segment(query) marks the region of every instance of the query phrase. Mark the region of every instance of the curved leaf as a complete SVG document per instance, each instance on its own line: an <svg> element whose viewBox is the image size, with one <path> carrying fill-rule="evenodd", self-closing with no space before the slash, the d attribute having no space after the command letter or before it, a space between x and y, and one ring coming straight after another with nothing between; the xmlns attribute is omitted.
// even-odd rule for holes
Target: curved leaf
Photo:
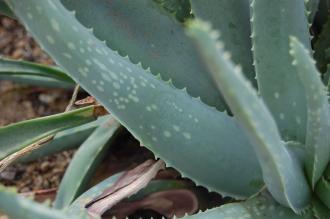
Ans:
<svg viewBox="0 0 330 219"><path fill-rule="evenodd" d="M45 144L37 150L35 150L19 159L18 162L29 162L34 161L45 156L51 155L62 151L67 150L73 149L79 147L92 133L95 129L107 120L110 116L102 116L104 117L99 117L96 121L90 122L83 125L79 126L73 128L58 132L55 136L53 140Z"/></svg>
<svg viewBox="0 0 330 219"><path fill-rule="evenodd" d="M44 218L51 219L77 219L76 215L71 215L69 216L60 211L49 208L46 206L32 201L15 194L2 186L1 185L0 192L0 210L6 214L12 219L46 219Z"/></svg>
<svg viewBox="0 0 330 219"><path fill-rule="evenodd" d="M74 156L68 167L62 180L54 203L54 207L60 209L67 208L74 199L82 193L88 184L90 180L90 178L98 164L101 162L105 154L104 153L111 144L111 140L115 137L115 133L117 132L121 125L112 119L108 120L95 130L89 137L80 147Z"/></svg>
<svg viewBox="0 0 330 219"><path fill-rule="evenodd" d="M189 25L188 32L195 40L205 61L209 67L213 77L220 91L224 95L225 99L233 113L244 129L252 142L262 170L264 180L269 190L278 202L284 205L288 206L297 212L303 209L308 205L310 197L310 190L304 175L303 170L296 158L291 156L282 141L276 124L270 112L262 100L258 96L256 90L252 88L251 84L243 76L240 69L234 66L230 59L229 54L225 52L221 44L217 39L217 32L212 32L209 24L196 20Z"/></svg>
<svg viewBox="0 0 330 219"><path fill-rule="evenodd" d="M80 109L58 114L16 123L0 128L0 160L7 156L29 145L50 135L55 134L60 131L87 123L96 119L95 111L96 107L92 106L86 107Z"/></svg>
<svg viewBox="0 0 330 219"><path fill-rule="evenodd" d="M217 92L215 87L207 73L207 69L200 60L196 51L191 41L184 33L183 26L164 12L160 8L153 0L141 0L137 1L125 0L111 0L113 1L101 0L96 5L94 0L60 0L64 5L71 10L75 11L78 19L82 24L93 29L95 36L101 40L105 40L108 46L117 51L122 55L128 55L134 63L141 62L143 67L150 67L152 72L156 74L160 73L165 80L172 79L175 86L181 88L187 87L188 93L195 97L200 96L202 100L209 105L214 106L223 111L225 107L223 100Z"/></svg>
<svg viewBox="0 0 330 219"><path fill-rule="evenodd" d="M215 190L236 197L245 197L258 192L262 185L261 172L257 160L245 134L234 119L202 103L197 99L192 98L184 92L176 89L145 71L140 67L131 63L128 59L120 56L115 52L109 49L82 26L58 1L20 0L9 0L11 7L53 58L86 90L100 101L122 125L126 127L141 143L163 159L168 165L176 167L183 175L192 178L197 184L202 184L211 190ZM54 38L54 44L46 39L49 33ZM81 53L80 47L86 48L85 53ZM204 157L203 162L195 162L200 160Z"/></svg>
<svg viewBox="0 0 330 219"><path fill-rule="evenodd" d="M218 208L212 209L205 212L202 212L195 215L189 216L184 217L184 219L217 219L240 218L263 219L267 218L268 219L312 219L314 218L311 212L309 211L303 215L299 215L295 213L289 209L282 206L275 202L270 196L266 195L262 195L248 200L244 202L228 204L222 206Z"/></svg>
<svg viewBox="0 0 330 219"><path fill-rule="evenodd" d="M296 37L290 37L290 46L291 48L290 53L293 58L293 65L297 68L299 76L305 89L307 104L307 120L306 152L305 166L307 170L307 174L311 183L313 188L315 184L322 175L330 159L330 138L328 135L330 128L329 106L326 88L321 81L320 74L317 70L313 61L309 53Z"/></svg>
<svg viewBox="0 0 330 219"><path fill-rule="evenodd" d="M40 76L47 77L68 83L74 84L74 81L65 73L59 69L55 67L52 67L40 64L24 61L20 61L1 58L0 59L0 74L1 76L6 75L12 75L16 76L20 75L31 76Z"/></svg>
<svg viewBox="0 0 330 219"><path fill-rule="evenodd" d="M250 37L251 33L251 28L249 20L250 16L249 4L249 0L237 0L233 1L223 0L191 0L192 10L195 16L211 23L214 29L221 31L223 42L227 51L231 53L233 62L242 66L245 75L255 86L256 84L253 62L252 54L251 50L252 46Z"/></svg>
<svg viewBox="0 0 330 219"><path fill-rule="evenodd" d="M62 88L66 89L67 88L73 88L74 86L73 84L46 77L36 76L16 75L0 75L0 80L7 80L11 81L24 85L31 85L44 87L57 88Z"/></svg>
<svg viewBox="0 0 330 219"><path fill-rule="evenodd" d="M252 7L253 14L251 19L252 23L252 39L255 65L259 91L263 99L267 105L276 121L282 137L286 141L297 141L304 143L305 139L307 110L304 89L298 76L297 71L291 63L291 58L289 52L289 35L297 37L307 48L310 48L310 41L307 20L305 13L304 1L300 0L253 0Z"/></svg>

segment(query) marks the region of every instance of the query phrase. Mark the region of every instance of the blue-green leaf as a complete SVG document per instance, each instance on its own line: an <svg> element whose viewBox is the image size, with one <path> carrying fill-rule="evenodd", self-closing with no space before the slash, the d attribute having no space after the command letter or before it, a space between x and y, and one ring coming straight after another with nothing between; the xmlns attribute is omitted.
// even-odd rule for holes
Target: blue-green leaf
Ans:
<svg viewBox="0 0 330 219"><path fill-rule="evenodd" d="M95 130L85 142L83 143L75 154L72 161L70 163L61 182L54 204L55 208L61 209L65 208L71 204L71 202L85 190L96 167L102 160L105 154L104 153L111 144L110 140L114 138L116 133L120 127L120 124L112 119L108 120Z"/></svg>
<svg viewBox="0 0 330 219"><path fill-rule="evenodd" d="M305 13L304 0L252 0L252 39L254 55L254 62L256 70L259 92L270 110L276 122L281 133L282 138L286 141L299 141L304 144L305 139L307 110L304 89L297 73L297 69L290 63L292 59L289 53L289 35L297 37L307 48L310 48L310 41L307 20Z"/></svg>
<svg viewBox="0 0 330 219"><path fill-rule="evenodd" d="M65 73L58 68L30 62L25 61L9 60L11 59L0 58L0 75L11 75L40 76L47 77L51 78L68 83L74 84L74 81Z"/></svg>
<svg viewBox="0 0 330 219"><path fill-rule="evenodd" d="M136 1L128 0L112 0L112 1L100 0L96 5L94 0L60 0L64 5L71 10L75 11L78 19L82 24L93 29L94 35L101 40L105 40L106 44L111 48L117 51L122 55L128 55L131 60L135 63L141 62L144 68L150 67L152 72L156 74L160 73L165 80L171 79L176 87L181 88L187 87L188 93L195 97L200 97L206 103L223 111L225 107L223 100L219 94L207 73L207 69L200 59L191 41L185 34L182 24L178 22L164 11L152 0L140 0Z"/></svg>
<svg viewBox="0 0 330 219"><path fill-rule="evenodd" d="M183 219L227 219L231 218L236 219L240 218L263 219L314 219L313 215L311 211L309 211L302 215L295 214L293 211L280 205L273 200L271 196L267 195L261 195L239 203L226 204L220 207L196 214L197 215L187 216Z"/></svg>
<svg viewBox="0 0 330 219"><path fill-rule="evenodd" d="M183 175L192 178L197 184L202 184L211 190L236 197L246 197L257 192L263 184L259 164L245 134L234 118L211 108L161 80L108 48L81 25L77 22L72 13L70 13L57 1L46 0L42 1L36 0L9 0L10 6L39 42L54 59L67 71L70 76L109 110L115 118L133 134L143 144L164 160L168 165L176 167ZM51 35L54 41L47 39L47 35ZM201 157L206 158L200 163ZM82 53L80 48L84 49Z"/></svg>
<svg viewBox="0 0 330 219"><path fill-rule="evenodd" d="M330 158L330 139L329 135L330 129L329 104L325 86L323 84L320 75L315 66L315 63L312 59L308 51L295 37L290 37L290 46L291 48L290 53L293 58L293 65L297 68L299 77L301 80L305 90L307 103L308 104L306 140L306 156L305 165L310 182L313 187L322 175L322 174L328 163Z"/></svg>
<svg viewBox="0 0 330 219"><path fill-rule="evenodd" d="M76 215L72 215L68 216L63 212L56 210L50 208L46 206L32 201L22 197L9 190L2 186L1 185L0 192L0 211L4 213L10 217L10 219L49 219L77 219Z"/></svg>
<svg viewBox="0 0 330 219"><path fill-rule="evenodd" d="M69 214L78 216L82 218L87 216L86 205L97 197L98 197L108 188L112 186L122 177L125 172L121 172L106 179L91 188L78 197L67 209L64 210Z"/></svg>
<svg viewBox="0 0 330 219"><path fill-rule="evenodd" d="M252 48L250 36L251 34L251 28L249 19L250 17L249 0L237 0L233 1L223 0L191 0L192 11L195 16L211 23L214 29L221 31L222 36L222 40L227 51L231 53L233 62L242 66L243 71L248 79L256 85L254 69L251 48Z"/></svg>
<svg viewBox="0 0 330 219"><path fill-rule="evenodd" d="M297 212L303 209L308 205L310 197L310 191L301 166L295 157L292 157L282 141L276 124L270 112L262 100L258 96L256 91L247 80L243 76L240 68L234 66L230 59L229 53L225 52L221 43L217 39L217 32L212 32L208 24L197 20L189 25L188 33L195 39L198 46L205 61L209 67L215 82L218 86L234 115L238 120L244 129L252 142L262 170L264 180L268 189L278 202L291 208Z"/></svg>
<svg viewBox="0 0 330 219"><path fill-rule="evenodd" d="M79 147L92 133L95 129L107 120L110 116L102 116L95 121L87 123L83 125L79 126L59 132L54 136L53 140L45 144L37 150L33 150L31 153L27 154L18 160L17 162L29 162L34 161L45 156L51 155L62 151L67 150L73 149Z"/></svg>
<svg viewBox="0 0 330 219"><path fill-rule="evenodd" d="M0 160L7 156L39 140L43 139L60 131L84 124L94 120L98 117L95 113L96 106L88 106L80 109L58 114L30 120L20 122L3 127L0 128Z"/></svg>

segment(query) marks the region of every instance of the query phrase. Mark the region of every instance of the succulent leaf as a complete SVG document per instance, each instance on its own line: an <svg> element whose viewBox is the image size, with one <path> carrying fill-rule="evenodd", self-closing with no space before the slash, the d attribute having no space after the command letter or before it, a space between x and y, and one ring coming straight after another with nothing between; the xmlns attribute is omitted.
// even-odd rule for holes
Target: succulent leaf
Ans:
<svg viewBox="0 0 330 219"><path fill-rule="evenodd" d="M29 145L50 135L58 133L60 131L81 125L87 123L96 119L95 110L95 106L91 106L68 112L58 114L30 120L20 122L3 127L0 128L0 160L11 154Z"/></svg>
<svg viewBox="0 0 330 219"><path fill-rule="evenodd" d="M51 142L45 143L42 147L37 150L35 150L19 159L18 162L29 162L34 161L43 157L57 153L66 150L68 150L79 147L92 133L94 130L108 119L109 119L109 116L102 116L95 121L84 124L73 128L58 132L55 136Z"/></svg>
<svg viewBox="0 0 330 219"><path fill-rule="evenodd" d="M178 90L137 66L108 48L81 25L76 20L58 1L20 0L9 0L8 2L15 13L27 27L46 50L69 74L79 84L102 103L122 125L126 127L142 144L147 147L164 160L168 165L176 167L183 175L191 178L198 184L202 184L211 190L235 197L246 197L258 191L262 187L261 173L258 162L245 134L234 118L228 116L202 103L197 99L192 98L183 91ZM54 40L54 44L47 39L47 35L51 35ZM201 162L195 162L202 157L207 158ZM84 48L85 53L81 53L80 48ZM241 167L245 167L244 172ZM215 166L218 168L209 168Z"/></svg>
<svg viewBox="0 0 330 219"><path fill-rule="evenodd" d="M233 113L245 130L251 141L258 158L263 174L263 177L268 189L278 202L291 208L297 212L301 210L307 206L310 198L310 192L302 168L295 157L292 157L290 153L286 148L282 141L274 119L264 103L258 96L256 92L249 82L243 76L240 68L234 66L230 59L229 54L225 52L221 43L217 39L217 32L211 31L210 25L197 20L189 25L188 33L195 39L198 46L205 61L209 67L215 82L218 86Z"/></svg>
<svg viewBox="0 0 330 219"><path fill-rule="evenodd" d="M189 216L184 217L184 219L219 219L238 218L269 219L313 219L314 217L310 211L302 215L295 214L294 212L289 209L282 206L275 202L275 201L271 196L267 195L259 195L259 196L249 199L246 201L238 203L226 204L220 207L209 210L208 211L199 213L195 215Z"/></svg>
<svg viewBox="0 0 330 219"><path fill-rule="evenodd" d="M12 192L5 188L6 187L1 186L0 191L0 208L2 212L6 214L12 219L46 219L44 218L51 219L77 219L76 215L71 215L69 216L62 212L54 209L49 208L44 205L34 202Z"/></svg>
<svg viewBox="0 0 330 219"><path fill-rule="evenodd" d="M308 110L307 117L306 146L306 156L305 165L310 182L313 188L318 179L320 178L330 159L330 139L328 135L330 128L330 121L328 97L327 98L326 88L321 81L320 74L315 67L315 63L312 59L307 49L294 37L290 37L290 46L291 48L290 53L293 58L293 65L297 68L299 77L301 80L305 90Z"/></svg>
<svg viewBox="0 0 330 219"><path fill-rule="evenodd" d="M90 180L90 178L98 164L101 162L107 148L111 146L111 141L120 127L120 124L112 119L110 119L98 127L80 147L75 154L73 159L68 167L62 180L54 203L54 208L62 209L68 207L74 199L82 193L88 184Z"/></svg>
<svg viewBox="0 0 330 219"><path fill-rule="evenodd" d="M199 57L192 42L184 33L183 25L178 22L167 14L152 0L141 0L137 1L125 0L99 1L96 5L94 0L60 0L64 5L71 10L75 11L77 19L85 26L93 29L95 36L101 40L104 40L109 47L119 52L122 56L127 55L135 63L141 62L144 68L150 67L152 73L161 75L164 80L172 80L174 85L179 88L187 87L188 93L195 97L201 97L202 101L222 111L226 109L222 98L216 91L215 87L207 73L207 69ZM82 48L83 52L87 48Z"/></svg>
<svg viewBox="0 0 330 219"><path fill-rule="evenodd" d="M203 0L191 0L192 11L196 17L211 22L214 29L221 31L222 40L227 51L231 53L233 62L242 66L245 75L255 86L256 84L255 75L251 48L252 47L250 38L251 32L251 28L249 20L250 15L249 4L249 0L237 0L233 1L223 0L208 0L207 3Z"/></svg>
<svg viewBox="0 0 330 219"><path fill-rule="evenodd" d="M70 87L74 85L74 81L68 76L64 72L57 68L25 61L19 61L2 58L0 58L0 79L12 80L18 82L29 84L38 85L61 87Z"/></svg>
<svg viewBox="0 0 330 219"><path fill-rule="evenodd" d="M252 0L252 11L253 11L251 20L252 26L252 40L257 79L259 91L263 99L267 105L276 121L282 137L286 141L299 141L304 144L306 127L306 113L307 113L305 96L303 87L297 73L297 69L292 66L289 51L289 35L297 37L307 48L310 48L310 41L307 20L305 13L304 1L300 0L275 0Z"/></svg>

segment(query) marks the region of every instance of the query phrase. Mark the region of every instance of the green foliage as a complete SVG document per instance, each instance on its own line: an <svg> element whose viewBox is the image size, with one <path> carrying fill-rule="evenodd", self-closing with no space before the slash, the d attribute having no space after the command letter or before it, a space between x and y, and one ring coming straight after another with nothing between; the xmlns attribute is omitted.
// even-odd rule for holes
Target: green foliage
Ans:
<svg viewBox="0 0 330 219"><path fill-rule="evenodd" d="M154 76L139 66L131 63L128 58L123 58L94 37L91 32L77 22L75 18L58 3L54 6L48 4L49 2L38 3L38 7L45 3L43 11L31 6L37 2L31 1L28 7L24 4L12 1L14 8L23 18L31 31L35 33L42 32L35 35L54 58L83 88L94 95L112 114L119 122L123 125L145 146L152 150L155 154L167 162L169 166L175 166L186 176L190 177L200 184L206 185L211 189L239 198L246 197L258 191L262 185L261 173L252 148L246 136L234 119L204 104L197 99L190 97L186 92L176 89L169 83L164 83L161 79ZM48 14L56 14L60 12L62 15L55 23ZM55 43L50 43L44 35L51 33ZM193 161L202 157L208 157L207 162L199 163ZM243 163L248 168L243 174L239 167ZM30 19L28 14L36 14L40 19ZM217 165L223 163L220 167L212 170L208 167ZM80 47L86 48L85 52L81 54ZM76 40L77 30L81 40ZM207 134L201 130L208 130ZM218 177L219 174L227 177ZM140 116L135 116L138 111ZM236 160L242 160L238 164ZM79 67L75 64L79 62ZM66 37L61 36L65 33Z"/></svg>
<svg viewBox="0 0 330 219"><path fill-rule="evenodd" d="M14 192L4 188L5 187L1 186L0 191L0 206L1 212L5 213L12 219L46 219L44 218L51 219L74 219L79 218L73 215L69 216L62 212L54 209L51 209L45 205L39 204L25 198L14 193Z"/></svg>
<svg viewBox="0 0 330 219"><path fill-rule="evenodd" d="M191 0L193 13L199 18L209 21L215 29L221 31L221 38L226 50L231 53L231 58L234 63L241 65L243 71L246 77L256 86L255 75L252 56L250 34L251 36L251 26L249 20L250 14L249 1L245 0L228 1L226 0L209 0L206 5L204 0ZM233 16L238 15L240 16Z"/></svg>
<svg viewBox="0 0 330 219"><path fill-rule="evenodd" d="M160 74L164 80L171 80L176 87L181 88L187 88L187 92L194 97L201 97L201 100L212 106L216 106L222 112L225 108L225 104L215 87L207 73L207 69L203 62L199 59L198 53L191 40L184 32L183 25L162 11L156 3L152 0L143 0L137 1L125 0L101 1L97 4L91 0L83 0L79 1L67 0L60 0L68 9L75 11L77 19L86 27L91 28L96 37L107 44L111 48L116 51L122 56L128 56L133 63L141 63L144 69L149 68L154 75ZM82 48L83 52L87 48Z"/></svg>
<svg viewBox="0 0 330 219"><path fill-rule="evenodd" d="M221 207L210 210L196 215L183 217L189 219L201 219L205 218L210 219L216 219L239 218L268 219L279 219L277 218L286 219L310 219L314 218L310 211L303 215L305 216L297 215L292 211L282 206L277 203L267 194L263 194L256 197L251 198L244 202L239 203L228 204Z"/></svg>
<svg viewBox="0 0 330 219"><path fill-rule="evenodd" d="M12 80L17 82L21 82L26 84L30 84L42 86L61 87L73 87L74 81L65 73L59 69L55 67L51 67L39 64L23 61L17 61L8 59L0 58L0 79Z"/></svg>
<svg viewBox="0 0 330 219"><path fill-rule="evenodd" d="M307 206L310 198L310 192L301 167L294 158L291 157L282 141L275 122L262 99L259 98L256 92L242 74L241 69L235 66L229 59L230 55L223 50L223 46L217 39L217 32L211 32L209 25L197 21L192 23L189 27L189 33L196 41L215 81L220 91L224 96L230 108L242 126L246 131L253 144L256 153L263 172L263 178L269 191L270 191L277 201L297 211L302 209ZM236 91L234 87L240 87L240 92Z"/></svg>
<svg viewBox="0 0 330 219"><path fill-rule="evenodd" d="M11 154L42 139L59 132L77 126L81 125L94 120L97 118L95 114L95 106L87 107L72 111L36 119L29 120L13 124L0 128L0 141L1 151L0 155L1 159L2 159Z"/></svg>
<svg viewBox="0 0 330 219"><path fill-rule="evenodd" d="M302 84L298 78L297 71L292 64L292 59L289 53L289 36L295 36L308 48L310 48L310 44L307 20L305 15L304 2L300 0L294 0L290 1L284 0L275 1L269 0L262 1L258 0L254 0L252 4L252 16L251 20L252 28L252 39L254 55L254 61L258 83L259 92L274 117L283 139L286 141L298 141L304 143L305 139L306 119L306 104L304 90Z"/></svg>
<svg viewBox="0 0 330 219"><path fill-rule="evenodd" d="M290 53L293 57L293 65L297 68L299 76L306 92L307 108L307 123L306 144L305 142L306 152L305 167L312 186L313 187L322 175L323 172L330 158L330 139L328 135L330 128L329 104L326 90L320 78L320 74L317 70L314 64L315 63L310 56L308 51L304 47L296 38L292 37L290 39L290 46L291 48Z"/></svg>
<svg viewBox="0 0 330 219"><path fill-rule="evenodd" d="M308 26L319 22L318 16L322 14L324 1L278 0L255 0L219 1L186 0L178 1L168 0L114 1L70 0L53 1L49 0L7 0L8 5L36 39L65 72L25 63L16 63L11 70L5 70L5 63L0 63L0 72L11 72L15 77L28 74L41 78L74 81L98 100L119 123L109 129L98 123L89 123L95 118L91 107L49 118L16 124L0 129L1 151L3 157L49 134L59 133L41 154L51 153L57 143L71 137L73 143L67 142L67 147L78 142L82 144L62 182L55 206L65 209L66 214L88 218L85 205L101 194L111 185L115 184L122 175L115 175L84 193L86 183L120 123L129 130L140 143L166 162L167 166L174 167L184 176L212 191L243 200L188 217L197 218L329 218L330 201L329 170L325 170L330 160L330 140L328 136L330 125L329 105L326 91L311 55L311 42ZM327 24L320 35L314 37L315 58L318 62L317 66L324 74L329 64L327 57L329 34ZM212 30L209 24L199 19L208 20L221 34L221 43L218 38L218 32ZM17 138L13 138L23 128L31 130ZM11 206L5 205L5 211L10 212ZM323 78L326 83L329 75L323 74ZM228 115L224 110L229 110L233 115ZM75 127L68 132L62 130ZM82 143L89 134L89 139Z"/></svg>
<svg viewBox="0 0 330 219"><path fill-rule="evenodd" d="M99 117L96 121L90 122L80 126L76 126L73 128L58 132L54 137L52 141L45 143L39 150L35 150L19 159L19 162L27 162L34 161L45 156L57 153L62 151L76 148L84 142L92 133L97 127L104 123L108 116L102 116L104 117Z"/></svg>
<svg viewBox="0 0 330 219"><path fill-rule="evenodd" d="M105 154L105 152L111 144L116 133L120 127L119 123L118 123L112 119L109 119L98 127L80 147L76 153L67 170L62 180L61 184L57 193L56 199L54 203L54 207L60 209L65 208L70 205L73 200L77 198L86 188L89 182L91 177L95 170L97 166L102 160Z"/></svg>

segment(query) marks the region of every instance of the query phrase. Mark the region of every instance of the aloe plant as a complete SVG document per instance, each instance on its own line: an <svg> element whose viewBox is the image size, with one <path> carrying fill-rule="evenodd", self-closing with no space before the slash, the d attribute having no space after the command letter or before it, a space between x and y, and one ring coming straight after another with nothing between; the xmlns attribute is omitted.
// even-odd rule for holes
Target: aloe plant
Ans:
<svg viewBox="0 0 330 219"><path fill-rule="evenodd" d="M325 1L311 0L307 1L297 0L239 0L235 1L219 0L195 0L174 2L146 0L132 1L115 0L111 1L73 0L5 0L12 11L67 75L99 101L111 114L122 125L144 146L151 150L157 158L161 158L170 167L174 167L184 176L212 191L237 199L236 203L227 204L186 218L330 218L330 190L329 181L330 139L328 135L330 128L329 105L327 91L328 77L325 72L328 65L328 59L323 57L328 51L328 24L320 36L310 35L309 28L317 21L319 4L326 5ZM70 215L70 203L74 203L74 212L81 212L81 218L88 217L85 204L75 205L81 187L74 185L74 179L69 174L64 180L58 197L56 206L63 209L64 214ZM13 128L20 128L19 124L0 129L0 140L1 152L6 155L46 134L48 129L60 131L51 125L45 130L30 126L37 130L21 142L11 143L10 138L1 136L2 132L10 133ZM102 125L85 141L84 145L94 142L95 150L104 146L105 142L98 144L92 138L102 133ZM83 169L86 176L91 173L87 163L84 169L82 159L72 163ZM0 209L13 216L12 207L0 202ZM49 69L43 69L46 74L35 73L57 78L58 74L50 75ZM101 198L103 213L107 206L105 196ZM76 179L79 183L87 179L79 173ZM67 197L63 196L65 188L73 188ZM111 137L112 130L107 130L108 135L103 136L105 141ZM29 210L32 214L39 214L36 207ZM0 192L0 199L9 196L4 192ZM82 147L80 153L92 153ZM89 190L101 192L97 188ZM60 210L48 209L49 212ZM318 64L313 60L314 54Z"/></svg>

